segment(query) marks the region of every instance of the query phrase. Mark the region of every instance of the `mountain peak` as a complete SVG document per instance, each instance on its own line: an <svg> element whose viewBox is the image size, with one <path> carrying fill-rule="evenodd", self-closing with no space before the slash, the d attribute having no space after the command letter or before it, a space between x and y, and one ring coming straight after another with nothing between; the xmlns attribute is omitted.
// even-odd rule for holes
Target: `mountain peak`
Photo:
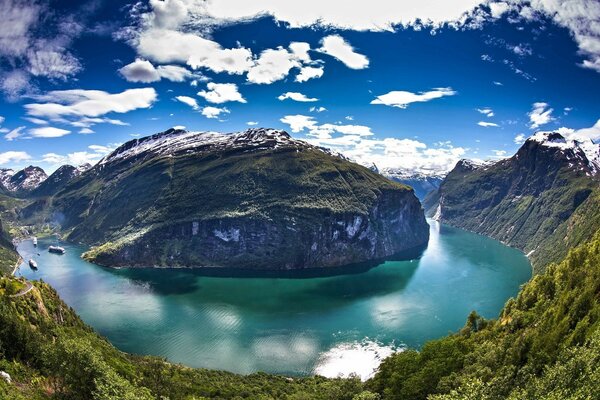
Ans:
<svg viewBox="0 0 600 400"><path fill-rule="evenodd" d="M189 131L181 129L172 128L166 131L142 138L132 140L124 144L100 161L100 165L135 157L142 157L146 155L159 156L166 156L191 152L199 153L209 151L215 151L246 148L250 150L255 149L279 148L283 146L304 147L313 147L309 144L292 138L286 131L267 128L251 128L241 132L229 133L222 133L210 131L199 132Z"/></svg>

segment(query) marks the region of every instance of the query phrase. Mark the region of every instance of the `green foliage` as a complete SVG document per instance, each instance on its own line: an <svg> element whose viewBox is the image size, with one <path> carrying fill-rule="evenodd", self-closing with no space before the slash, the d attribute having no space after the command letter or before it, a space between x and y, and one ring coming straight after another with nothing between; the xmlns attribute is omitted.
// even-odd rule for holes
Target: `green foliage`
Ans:
<svg viewBox="0 0 600 400"><path fill-rule="evenodd" d="M383 395L383 399L433 399L437 400L458 399L560 399L564 398L587 399L599 390L600 352L600 231L591 241L572 250L562 263L550 265L544 273L536 276L524 286L517 298L507 302L498 320L484 321L475 314L471 314L464 329L454 335L426 344L420 352L410 350L394 355L383 362L379 372L366 386Z"/></svg>

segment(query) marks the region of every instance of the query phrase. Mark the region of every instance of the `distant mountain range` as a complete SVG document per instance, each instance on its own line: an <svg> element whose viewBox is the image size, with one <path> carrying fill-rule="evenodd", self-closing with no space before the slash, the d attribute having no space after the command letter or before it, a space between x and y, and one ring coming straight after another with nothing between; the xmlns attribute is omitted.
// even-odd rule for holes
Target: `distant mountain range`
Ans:
<svg viewBox="0 0 600 400"><path fill-rule="evenodd" d="M446 174L438 173L426 174L422 172L411 171L400 168L386 168L379 171L382 175L397 182L405 184L413 188L417 197L422 201L431 192L438 189L445 175Z"/></svg>
<svg viewBox="0 0 600 400"><path fill-rule="evenodd" d="M462 159L442 182L438 190L430 194L423 202L428 214L444 222L496 238L527 253L536 267L564 258L568 249L590 238L600 224L599 154L600 146L589 141L570 140L555 132L540 132L528 139L514 156L494 163L477 163Z"/></svg>
<svg viewBox="0 0 600 400"><path fill-rule="evenodd" d="M291 138L286 132L272 129L252 129L239 133L193 132L171 129L165 132L125 143L83 174L72 167L61 168L30 194L40 198L21 212L25 218L43 215L46 220L59 224L71 239L95 246L85 256L96 263L112 266L213 266L240 268L284 269L336 266L382 258L427 243L429 232L421 205L410 189L322 148Z"/></svg>

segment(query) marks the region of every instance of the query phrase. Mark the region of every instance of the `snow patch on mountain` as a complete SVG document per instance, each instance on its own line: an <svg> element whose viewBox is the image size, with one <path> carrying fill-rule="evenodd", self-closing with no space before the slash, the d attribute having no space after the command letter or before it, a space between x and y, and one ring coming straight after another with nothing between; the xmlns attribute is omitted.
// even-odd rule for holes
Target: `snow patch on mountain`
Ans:
<svg viewBox="0 0 600 400"><path fill-rule="evenodd" d="M533 141L550 148L556 148L564 152L571 151L576 159L570 165L574 167L578 164L577 161L582 162L589 167L592 175L596 175L600 169L600 144L595 143L589 138L579 136L573 137L564 136L557 132L548 132L540 131L530 137L527 141Z"/></svg>

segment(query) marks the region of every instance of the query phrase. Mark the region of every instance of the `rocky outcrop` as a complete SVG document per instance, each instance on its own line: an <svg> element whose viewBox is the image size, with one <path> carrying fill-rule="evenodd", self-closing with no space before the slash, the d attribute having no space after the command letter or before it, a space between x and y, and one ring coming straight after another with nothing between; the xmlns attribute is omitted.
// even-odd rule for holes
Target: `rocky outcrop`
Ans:
<svg viewBox="0 0 600 400"><path fill-rule="evenodd" d="M382 258L427 243L429 232L421 205L411 189L320 148L292 138L286 132L269 129L253 129L233 134L171 130L124 144L79 178L71 182L52 199L52 214L72 239L95 246L84 257L106 266L155 266L220 267L271 269L289 269L337 266Z"/></svg>

